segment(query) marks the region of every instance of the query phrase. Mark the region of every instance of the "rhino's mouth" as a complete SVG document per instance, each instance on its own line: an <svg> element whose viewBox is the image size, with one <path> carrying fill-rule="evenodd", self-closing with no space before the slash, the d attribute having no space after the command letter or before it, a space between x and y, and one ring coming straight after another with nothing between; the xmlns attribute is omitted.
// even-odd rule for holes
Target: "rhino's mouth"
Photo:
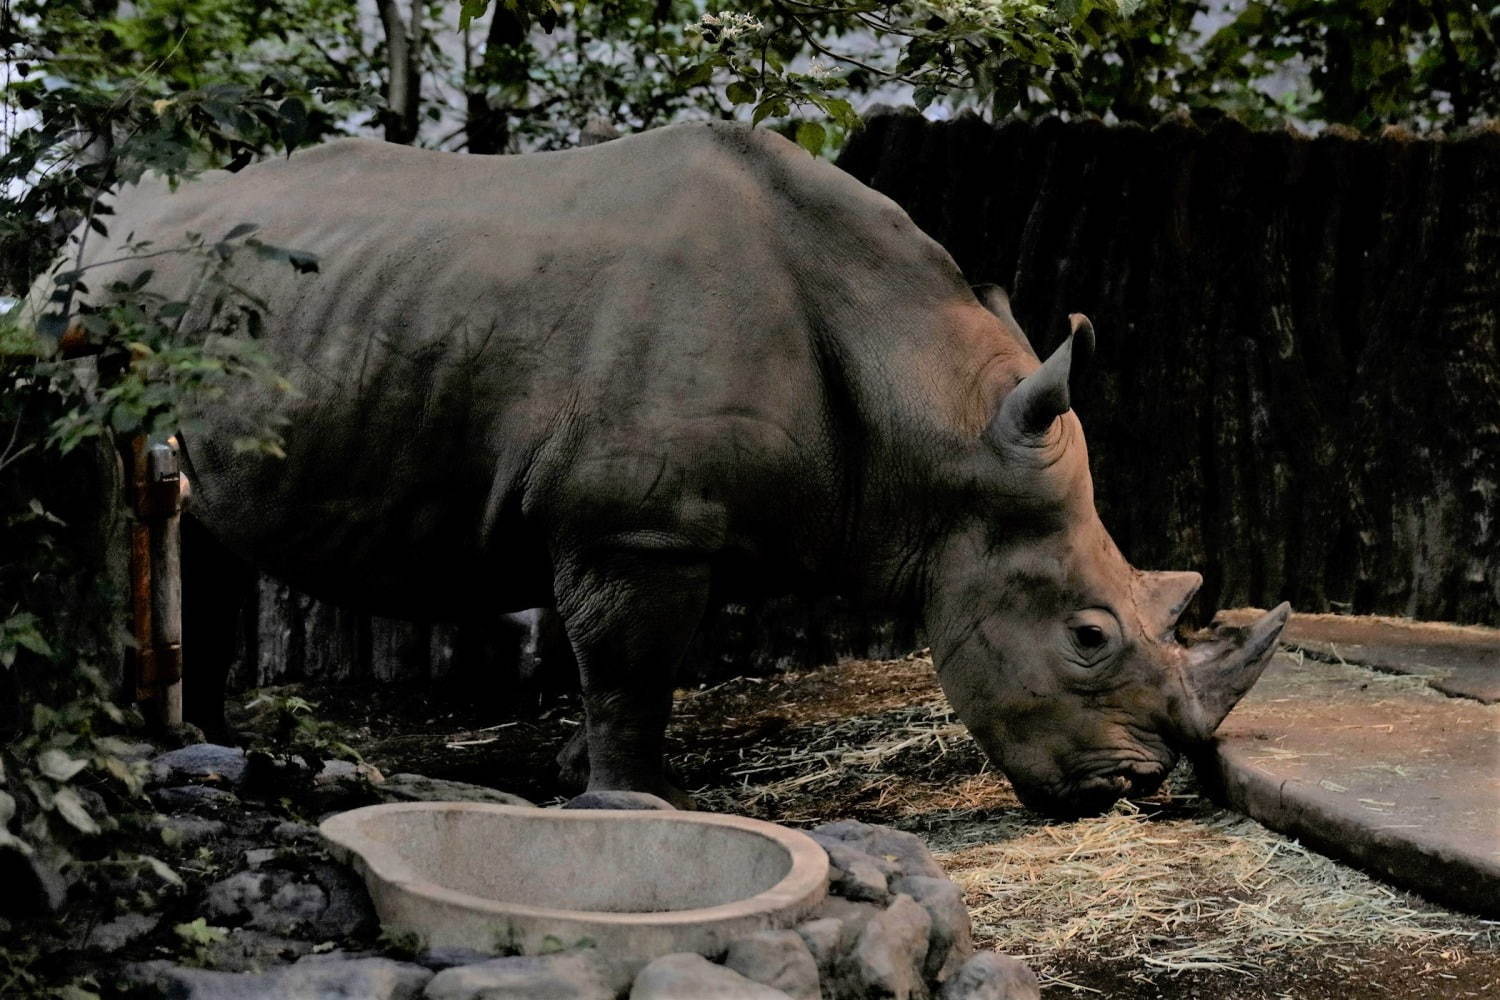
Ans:
<svg viewBox="0 0 1500 1000"><path fill-rule="evenodd" d="M1134 759L1118 762L1107 769L1061 783L1057 787L1045 788L1019 781L1012 782L1023 805L1032 810L1059 819L1075 819L1104 813L1120 798L1148 796L1158 789L1169 771L1168 767L1158 762Z"/></svg>

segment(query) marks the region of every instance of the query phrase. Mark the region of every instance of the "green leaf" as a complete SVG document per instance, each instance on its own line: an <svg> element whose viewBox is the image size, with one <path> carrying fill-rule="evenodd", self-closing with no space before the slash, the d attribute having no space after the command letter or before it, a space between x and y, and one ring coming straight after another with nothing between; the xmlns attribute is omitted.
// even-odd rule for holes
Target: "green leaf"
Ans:
<svg viewBox="0 0 1500 1000"><path fill-rule="evenodd" d="M693 65L679 72L673 81L679 89L686 89L706 83L712 76L713 67L707 62Z"/></svg>
<svg viewBox="0 0 1500 1000"><path fill-rule="evenodd" d="M814 156L822 152L826 139L826 129L820 124L809 121L803 121L798 124L796 131L796 142Z"/></svg>
<svg viewBox="0 0 1500 1000"><path fill-rule="evenodd" d="M50 658L54 655L52 649L41 634L34 629L26 629L15 635L14 639L17 644L41 656Z"/></svg>
<svg viewBox="0 0 1500 1000"><path fill-rule="evenodd" d="M725 97L734 105L738 105L756 102L758 91L754 86L742 80L737 80L726 86Z"/></svg>
<svg viewBox="0 0 1500 1000"><path fill-rule="evenodd" d="M43 775L57 782L64 783L69 781L87 766L87 761L73 758L64 752L55 748L43 751L37 758L38 768Z"/></svg>
<svg viewBox="0 0 1500 1000"><path fill-rule="evenodd" d="M460 10L459 27L461 31L467 28L473 19L482 16L488 8L489 0L463 0Z"/></svg>
<svg viewBox="0 0 1500 1000"><path fill-rule="evenodd" d="M24 856L31 856L34 852L34 848L26 841L12 834L8 830L0 829L0 847L5 847L15 850Z"/></svg>
<svg viewBox="0 0 1500 1000"><path fill-rule="evenodd" d="M913 103L918 110L925 110L933 101L937 96L937 90L933 87L924 85L916 88L913 93Z"/></svg>
<svg viewBox="0 0 1500 1000"><path fill-rule="evenodd" d="M65 788L58 791L54 797L52 805L55 810L63 819L80 832L87 835L99 834L101 828L89 813L75 790L71 788Z"/></svg>
<svg viewBox="0 0 1500 1000"><path fill-rule="evenodd" d="M249 222L236 225L223 237L223 241L230 241L250 234L256 231L260 226L256 223L247 223Z"/></svg>
<svg viewBox="0 0 1500 1000"><path fill-rule="evenodd" d="M816 104L828 113L834 120L847 129L857 128L861 122L860 116L849 101L841 98L814 96L814 100Z"/></svg>
<svg viewBox="0 0 1500 1000"><path fill-rule="evenodd" d="M133 794L139 793L143 785L141 778L131 769L130 765L118 757L110 756L100 757L100 762L106 771L123 785Z"/></svg>
<svg viewBox="0 0 1500 1000"><path fill-rule="evenodd" d="M300 144L306 135L308 124L308 116L306 106L299 98L289 97L281 103L278 109L279 125L279 132L288 155Z"/></svg>
<svg viewBox="0 0 1500 1000"><path fill-rule="evenodd" d="M101 1000L99 993L85 988L75 983L70 983L57 990L55 994L57 1000Z"/></svg>
<svg viewBox="0 0 1500 1000"><path fill-rule="evenodd" d="M182 887L185 883L175 870L159 859L149 855L139 855L139 859L159 877L165 882L176 887Z"/></svg>
<svg viewBox="0 0 1500 1000"><path fill-rule="evenodd" d="M200 917L190 922L174 925L173 929L175 933L187 943L198 945L206 945L225 940L227 936L227 930L219 926L208 925L205 918Z"/></svg>
<svg viewBox="0 0 1500 1000"><path fill-rule="evenodd" d="M779 96L765 99L758 104L752 116L752 125L756 125L768 117L783 116L790 112L790 107L787 100Z"/></svg>

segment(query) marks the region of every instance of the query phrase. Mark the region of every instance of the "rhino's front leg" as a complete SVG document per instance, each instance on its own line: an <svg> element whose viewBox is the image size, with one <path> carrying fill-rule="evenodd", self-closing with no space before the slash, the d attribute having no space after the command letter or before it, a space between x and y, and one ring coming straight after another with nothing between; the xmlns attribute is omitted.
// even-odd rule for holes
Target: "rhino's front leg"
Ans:
<svg viewBox="0 0 1500 1000"><path fill-rule="evenodd" d="M557 604L578 663L586 715L588 788L645 791L681 805L691 801L664 776L663 748L676 670L703 616L709 592L710 574L707 561L678 552L612 550L559 561L556 585Z"/></svg>

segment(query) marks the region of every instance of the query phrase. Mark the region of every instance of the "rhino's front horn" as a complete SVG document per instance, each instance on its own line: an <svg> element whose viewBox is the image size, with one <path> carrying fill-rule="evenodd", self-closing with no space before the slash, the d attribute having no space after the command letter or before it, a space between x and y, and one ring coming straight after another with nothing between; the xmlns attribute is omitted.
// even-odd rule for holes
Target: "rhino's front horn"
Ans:
<svg viewBox="0 0 1500 1000"><path fill-rule="evenodd" d="M1235 637L1202 643L1189 650L1183 677L1185 698L1179 709L1178 727L1185 738L1195 743L1207 740L1235 705L1257 681L1275 651L1279 637L1287 622L1291 605L1283 602Z"/></svg>
<svg viewBox="0 0 1500 1000"><path fill-rule="evenodd" d="M1045 432L1056 418L1068 410L1079 378L1094 350L1094 333L1090 321L1081 314L1071 314L1071 335L1052 354L1038 370L1018 383L1005 398L992 424L992 431L1002 440L1034 438Z"/></svg>

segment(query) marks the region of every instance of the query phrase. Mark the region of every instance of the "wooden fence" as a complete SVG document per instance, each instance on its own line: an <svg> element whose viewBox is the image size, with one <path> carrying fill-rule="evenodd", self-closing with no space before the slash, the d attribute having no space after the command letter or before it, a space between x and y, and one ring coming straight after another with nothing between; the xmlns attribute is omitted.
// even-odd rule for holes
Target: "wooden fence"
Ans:
<svg viewBox="0 0 1500 1000"><path fill-rule="evenodd" d="M1206 131L1175 122L1151 130L1053 121L990 126L974 118L936 125L911 114L876 117L846 148L839 165L897 201L956 257L971 281L1006 285L1021 322L1043 354L1061 339L1066 312L1087 312L1099 333L1099 352L1078 410L1089 435L1099 510L1126 554L1142 568L1195 568L1206 576L1197 611L1290 599L1299 610L1348 610L1500 625L1500 132L1446 141L1378 140L1252 132L1230 122ZM535 678L538 661L567 659L557 635L514 620L465 629L391 622L333 609L261 580L234 680L240 687L298 678L464 680L503 691L515 678ZM865 621L838 603L780 599L763 607L722 609L702 632L693 659L700 677L814 664L838 655L899 652L917 641L910 627Z"/></svg>

